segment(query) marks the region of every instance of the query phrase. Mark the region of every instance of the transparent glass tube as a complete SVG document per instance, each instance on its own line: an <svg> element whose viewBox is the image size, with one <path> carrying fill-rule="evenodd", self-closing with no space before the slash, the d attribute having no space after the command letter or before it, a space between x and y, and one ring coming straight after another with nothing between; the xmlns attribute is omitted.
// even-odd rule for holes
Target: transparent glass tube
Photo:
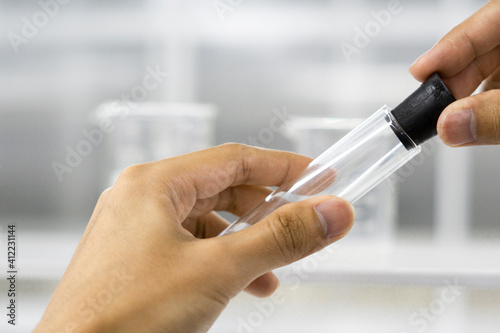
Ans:
<svg viewBox="0 0 500 333"><path fill-rule="evenodd" d="M421 149L404 131L392 115L390 107L384 106L361 124L310 163L301 175L293 181L279 187L260 204L226 228L220 235L229 234L243 229L256 223L284 204L295 202L319 195L334 195L345 199L353 203L419 153Z"/></svg>

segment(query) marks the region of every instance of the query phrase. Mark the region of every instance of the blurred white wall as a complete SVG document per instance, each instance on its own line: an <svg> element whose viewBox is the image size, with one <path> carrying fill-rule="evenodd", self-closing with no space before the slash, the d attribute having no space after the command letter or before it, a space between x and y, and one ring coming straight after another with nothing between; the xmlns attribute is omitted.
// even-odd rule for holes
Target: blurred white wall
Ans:
<svg viewBox="0 0 500 333"><path fill-rule="evenodd" d="M481 5L485 1L400 1L395 14L385 17L380 13L389 11L388 1L240 1L226 8L216 1L200 4L194 1L86 1L55 5L47 0L42 7L37 1L17 2L1 1L2 52L0 56L1 83L0 108L2 153L0 215L21 220L44 217L47 221L36 226L82 225L89 214L100 190L96 185L99 175L99 147L60 183L50 164L65 158L67 146L74 147L82 138L82 130L89 125L88 116L101 101L120 98L141 81L149 65L169 73L168 78L145 98L149 101L178 102L209 102L217 104L221 111L217 129L217 143L233 141L253 143L260 130L266 127L274 114L273 109L287 110L289 114L365 117L384 104L396 105L418 85L407 73L408 66L441 36ZM430 226L432 219L433 155L410 179L401 194L402 224ZM473 220L488 233L495 231L495 213L482 187L474 187ZM378 18L382 23L362 48L347 55L342 43L356 46L357 29L365 29ZM279 133L271 139L256 143L267 147L291 149L290 143ZM473 151L474 168L485 168L484 158L491 159L490 148ZM474 172L474 184L488 182L490 178L483 172ZM421 213L416 219L412 207Z"/></svg>

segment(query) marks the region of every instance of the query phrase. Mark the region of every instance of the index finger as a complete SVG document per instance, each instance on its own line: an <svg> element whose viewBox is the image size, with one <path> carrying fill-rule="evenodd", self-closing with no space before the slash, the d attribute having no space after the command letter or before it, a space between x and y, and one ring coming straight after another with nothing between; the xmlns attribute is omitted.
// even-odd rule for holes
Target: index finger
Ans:
<svg viewBox="0 0 500 333"><path fill-rule="evenodd" d="M311 162L310 158L289 152L264 149L238 144L225 144L220 146L160 161L155 162L160 178L162 173L165 182L182 192L184 196L190 196L200 199L208 198L213 196L229 187L243 184L269 186L279 186L297 177L307 166Z"/></svg>
<svg viewBox="0 0 500 333"><path fill-rule="evenodd" d="M410 70L417 80L423 81L434 72L439 72L444 78L451 77L459 73L468 67L472 62L493 50L500 44L500 1L490 1L478 11L443 37L433 48L418 59L412 66Z"/></svg>

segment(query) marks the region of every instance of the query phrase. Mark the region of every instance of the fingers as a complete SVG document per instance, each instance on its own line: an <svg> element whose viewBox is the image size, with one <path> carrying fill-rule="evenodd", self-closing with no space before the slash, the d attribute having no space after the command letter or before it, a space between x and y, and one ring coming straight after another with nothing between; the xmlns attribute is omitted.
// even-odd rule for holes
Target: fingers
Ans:
<svg viewBox="0 0 500 333"><path fill-rule="evenodd" d="M197 218L187 219L182 225L197 238L210 238L215 237L221 233L230 223L215 212L210 212L212 213ZM248 285L244 290L252 295L260 297L265 297L271 295L277 288L279 284L279 280L272 272L268 272L257 278Z"/></svg>
<svg viewBox="0 0 500 333"><path fill-rule="evenodd" d="M344 200L330 196L320 196L296 203L288 204L276 210L263 220L253 226L234 234L221 237L219 241L225 241L229 260L231 260L231 265L236 265L238 269L234 270L240 274L240 279L249 278L253 279L275 268L289 264L302 258L340 239L349 231L352 226L354 215L352 206Z"/></svg>
<svg viewBox="0 0 500 333"><path fill-rule="evenodd" d="M467 69L466 73L461 76L471 76L475 73L482 72L483 79L490 74L489 70L494 70L499 64L499 58L493 55L485 57L484 56L492 52L497 55L497 51L493 51L500 43L500 34L497 33L500 29L500 20L498 20L500 13L500 1L491 1L469 18L446 35L429 51L423 55L414 63L410 69L411 74L418 80L423 81L434 72L439 72L443 78L450 78ZM450 84L450 88L453 92L460 84L460 80L452 80ZM476 89L468 87L467 91L471 91L467 95ZM461 94L456 94L456 98L462 98ZM477 86L482 80L477 82ZM475 62L471 68L470 65Z"/></svg>
<svg viewBox="0 0 500 333"><path fill-rule="evenodd" d="M227 211L237 216L241 216L265 199L272 191L272 190L266 187L247 185L239 185L241 186L230 187L227 189L210 198L198 200L192 210L189 216L199 216L207 213L213 210L218 211Z"/></svg>
<svg viewBox="0 0 500 333"><path fill-rule="evenodd" d="M457 147L462 146L467 146L496 144L500 144L500 91L496 90L492 90L480 94L465 98L454 103L444 110L438 121L437 127L439 136L444 143L448 145Z"/></svg>
<svg viewBox="0 0 500 333"><path fill-rule="evenodd" d="M239 144L225 144L220 146L173 158L156 162L159 169L164 168L168 170L168 181L174 181L180 177L186 179L185 175L189 174L189 180L196 190L198 198L208 198L231 186L245 184L249 185L278 186L295 177L311 162L310 158L288 152L257 148Z"/></svg>
<svg viewBox="0 0 500 333"><path fill-rule="evenodd" d="M211 213L205 215L187 219L182 223L183 227L191 233L194 237L199 238L210 238L215 237L221 233L230 223L218 214L214 212L209 212Z"/></svg>
<svg viewBox="0 0 500 333"><path fill-rule="evenodd" d="M500 63L500 46L488 53L479 57L469 64L464 70L453 76L442 79L452 92L454 96L458 99L468 96L474 92L481 83L497 70Z"/></svg>
<svg viewBox="0 0 500 333"><path fill-rule="evenodd" d="M251 283L243 290L255 296L260 297L266 297L272 295L279 285L279 280L272 272L268 272L251 282Z"/></svg>
<svg viewBox="0 0 500 333"><path fill-rule="evenodd" d="M500 88L500 22L500 1L491 1L444 37L429 51L418 59L410 69L411 74L421 82L434 72L439 72L454 95L459 100L444 110L438 121L438 134L444 143L451 146L468 146L500 143L500 121L499 92L494 90ZM470 97L464 98L474 92L484 80L484 89L491 91Z"/></svg>
<svg viewBox="0 0 500 333"><path fill-rule="evenodd" d="M483 91L486 91L496 89L500 89L500 68L499 68L484 82Z"/></svg>
<svg viewBox="0 0 500 333"><path fill-rule="evenodd" d="M226 144L220 146L193 153L156 162L149 165L154 170L149 170L155 184L159 184L163 189L163 194L172 201L173 205L177 210L177 218L182 221L192 209L197 199L204 199L209 198L230 187L245 184L251 185L278 186L295 178L311 162L310 158L287 152L256 148L238 144Z"/></svg>

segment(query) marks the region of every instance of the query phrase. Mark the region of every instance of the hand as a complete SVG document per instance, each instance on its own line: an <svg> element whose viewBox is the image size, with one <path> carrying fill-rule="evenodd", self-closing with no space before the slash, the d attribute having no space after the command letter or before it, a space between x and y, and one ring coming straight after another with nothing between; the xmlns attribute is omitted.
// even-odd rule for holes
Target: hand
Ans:
<svg viewBox="0 0 500 333"><path fill-rule="evenodd" d="M283 206L255 225L242 231L221 237L215 237L229 224L213 210L225 210L241 216L271 193L267 186L279 185L296 177L310 162L309 158L285 152L259 149L241 145L229 144L169 159L130 167L123 172L114 186L102 194L69 266L54 294L36 332L206 332L230 300L243 289L259 296L271 295L278 286L277 278L269 271L300 259L342 238L351 228L353 221L353 208L344 200L330 196L321 196Z"/></svg>
<svg viewBox="0 0 500 333"><path fill-rule="evenodd" d="M492 0L476 13L454 29L444 37L429 51L423 55L414 63L410 69L411 74L418 80L423 81L434 72L440 73L444 81L458 100L443 111L437 124L438 133L442 141L451 146L467 146L500 143L500 89L500 35L500 0ZM475 91L483 81L484 92L473 96L467 97Z"/></svg>

